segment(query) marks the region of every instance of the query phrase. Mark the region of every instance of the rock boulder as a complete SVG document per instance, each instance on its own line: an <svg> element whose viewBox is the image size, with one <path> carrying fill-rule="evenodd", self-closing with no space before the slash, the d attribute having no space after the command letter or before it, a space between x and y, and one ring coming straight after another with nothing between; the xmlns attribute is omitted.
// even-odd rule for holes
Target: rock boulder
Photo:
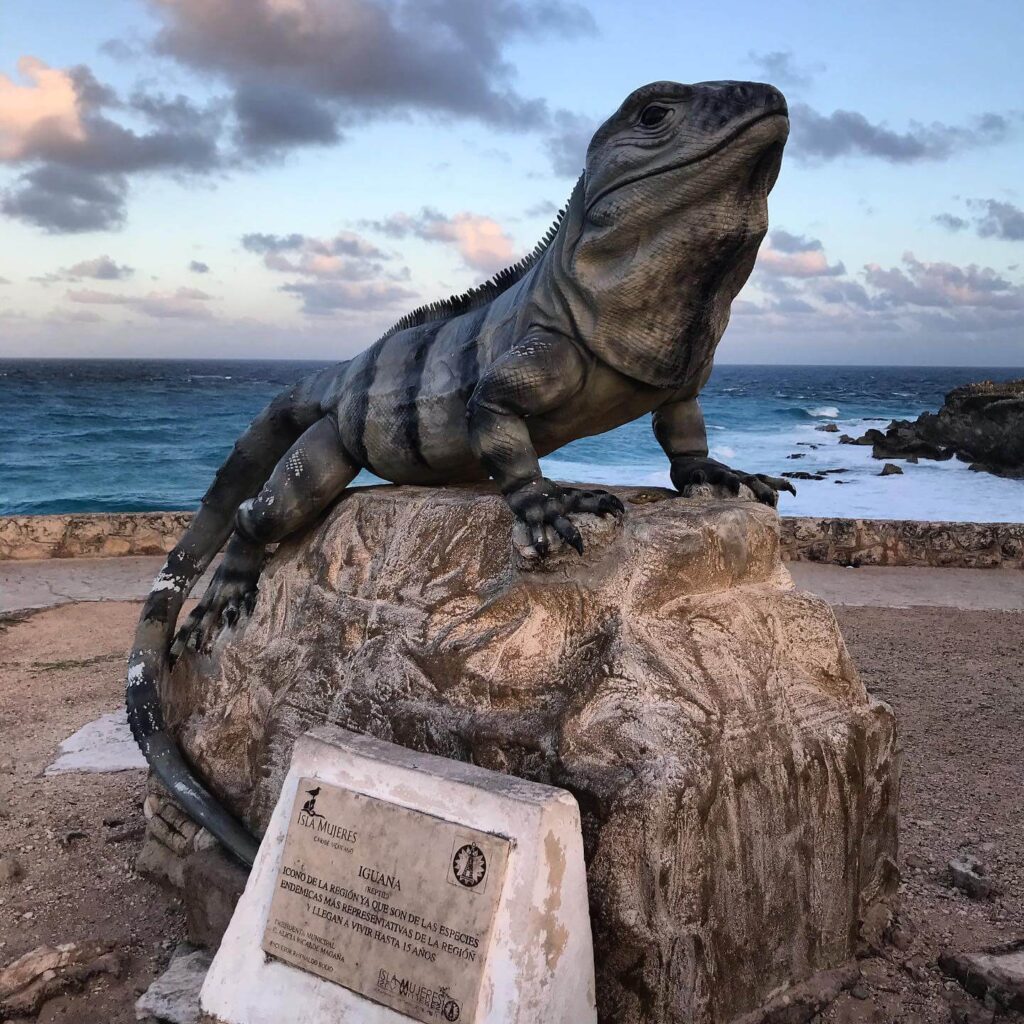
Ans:
<svg viewBox="0 0 1024 1024"><path fill-rule="evenodd" d="M884 432L871 428L860 438L849 443L873 445L873 457L880 459L903 458L946 460L955 456L962 461L972 463L970 468L1008 477L1024 477L1024 379L1014 381L998 382L987 381L965 385L950 391L938 413L924 412L915 421L893 420Z"/></svg>
<svg viewBox="0 0 1024 1024"><path fill-rule="evenodd" d="M628 509L622 522L578 516L587 553L562 552L540 565L523 562L510 542L512 517L498 496L485 490L386 487L352 491L306 536L282 544L266 569L254 614L221 636L208 654L188 654L177 664L165 705L185 752L229 805L259 831L268 821L297 735L326 721L407 746L567 788L582 808L601 1021L618 1024L724 1024L750 1012L786 988L853 956L862 919L883 917L896 886L898 759L893 713L865 692L827 604L794 588L779 560L778 522L773 509L745 501L691 501L660 490L617 490Z"/></svg>

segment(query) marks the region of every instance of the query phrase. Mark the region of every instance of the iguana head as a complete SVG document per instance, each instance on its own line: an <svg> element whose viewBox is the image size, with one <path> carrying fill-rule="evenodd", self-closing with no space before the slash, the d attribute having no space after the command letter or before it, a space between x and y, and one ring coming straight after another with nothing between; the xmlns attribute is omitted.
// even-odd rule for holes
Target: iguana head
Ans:
<svg viewBox="0 0 1024 1024"><path fill-rule="evenodd" d="M573 195L558 241L558 290L570 307L581 336L594 352L620 370L657 387L681 387L705 370L728 320L730 303L749 275L768 224L767 197L776 180L789 127L787 104L780 91L767 84L723 81L687 85L662 81L637 89L597 131L588 149L585 173Z"/></svg>
<svg viewBox="0 0 1024 1024"><path fill-rule="evenodd" d="M596 132L587 150L585 196L588 221L609 222L623 212L644 218L663 217L686 205L693 205L721 191L732 194L747 193L762 204L777 178L788 130L788 108L782 93L769 84L723 81L687 85L660 81L635 90Z"/></svg>

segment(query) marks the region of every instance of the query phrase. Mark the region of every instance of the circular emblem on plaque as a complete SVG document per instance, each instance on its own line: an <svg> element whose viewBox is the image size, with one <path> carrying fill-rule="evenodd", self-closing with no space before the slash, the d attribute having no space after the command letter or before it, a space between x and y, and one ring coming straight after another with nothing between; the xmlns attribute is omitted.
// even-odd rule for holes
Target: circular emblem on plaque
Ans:
<svg viewBox="0 0 1024 1024"><path fill-rule="evenodd" d="M484 853L476 844L471 843L462 846L456 852L453 859L453 872L456 879L460 884L468 888L473 888L480 884L485 876L487 868L486 859ZM450 1017L449 1020L454 1020L458 1017ZM457 1006L455 1013L459 1014Z"/></svg>
<svg viewBox="0 0 1024 1024"><path fill-rule="evenodd" d="M454 1000L448 999L442 1007L442 1013L446 1020L450 1022L458 1021L460 1014L460 1005Z"/></svg>

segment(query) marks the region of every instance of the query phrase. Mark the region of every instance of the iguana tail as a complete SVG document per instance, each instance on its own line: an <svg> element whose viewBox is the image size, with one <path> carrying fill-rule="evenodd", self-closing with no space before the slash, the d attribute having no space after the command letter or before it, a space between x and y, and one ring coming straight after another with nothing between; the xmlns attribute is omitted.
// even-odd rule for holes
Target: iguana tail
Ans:
<svg viewBox="0 0 1024 1024"><path fill-rule="evenodd" d="M166 728L160 701L160 686L169 670L168 655L180 609L192 589L231 534L238 505L258 493L278 461L303 432L321 416L319 394L327 371L302 381L274 399L241 436L204 497L191 524L164 564L142 611L128 663L126 697L128 720L134 737L154 772L190 817L210 831L243 862L252 864L259 842L199 783Z"/></svg>

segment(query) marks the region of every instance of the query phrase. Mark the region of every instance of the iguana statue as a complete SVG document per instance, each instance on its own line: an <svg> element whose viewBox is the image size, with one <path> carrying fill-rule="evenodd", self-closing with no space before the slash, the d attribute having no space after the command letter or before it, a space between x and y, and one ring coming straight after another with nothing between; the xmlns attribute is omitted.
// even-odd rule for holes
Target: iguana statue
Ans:
<svg viewBox="0 0 1024 1024"><path fill-rule="evenodd" d="M622 516L623 504L606 491L561 486L543 477L537 458L581 437L602 433L652 411L654 433L670 460L673 485L679 490L706 482L736 494L745 484L758 500L774 506L788 481L738 471L710 459L698 396L729 318L730 304L750 274L767 225L767 196L776 181L788 132L788 110L782 93L766 84L723 81L688 85L662 81L640 88L598 129L588 148L584 172L553 227L530 255L476 290L413 311L357 357L306 377L272 401L240 437L154 584L141 616L129 661L126 701L132 731L153 769L182 807L244 861L253 861L257 842L196 779L167 731L159 700L177 617L190 590L226 542L226 551L208 589L179 634L177 643L201 646L252 608L266 546L304 528L340 496L362 467L394 483L437 485L494 479L516 517L524 555L541 558L564 543L583 551L573 512Z"/></svg>

